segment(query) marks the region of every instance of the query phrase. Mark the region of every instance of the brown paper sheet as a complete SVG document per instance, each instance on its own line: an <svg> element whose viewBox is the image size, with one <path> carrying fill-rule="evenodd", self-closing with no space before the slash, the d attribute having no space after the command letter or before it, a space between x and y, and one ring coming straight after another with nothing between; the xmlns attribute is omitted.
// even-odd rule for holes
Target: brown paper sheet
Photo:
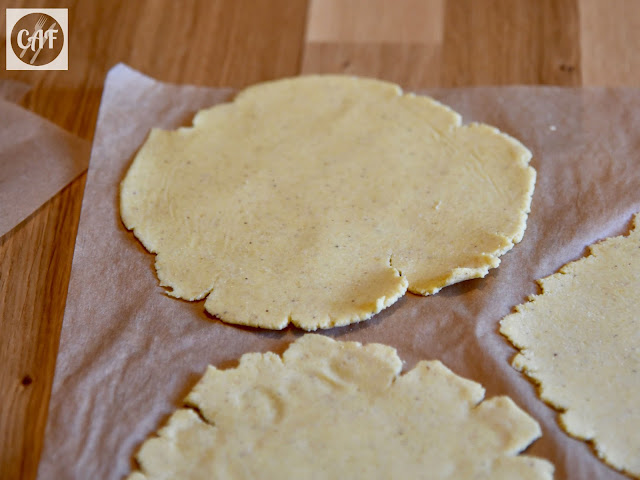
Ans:
<svg viewBox="0 0 640 480"><path fill-rule="evenodd" d="M86 169L89 159L90 143L73 135L33 113L11 102L17 102L30 90L26 84L5 80L0 83L0 238L24 220Z"/></svg>
<svg viewBox="0 0 640 480"><path fill-rule="evenodd" d="M39 473L39 479L121 479L134 465L132 458L141 443L167 419L209 364L229 368L245 351L281 351L303 332L292 328L279 332L229 326L204 314L203 302L190 303L165 296L153 270L154 259L122 225L118 211L118 185L151 127L172 128L189 123L194 111L229 98L231 91L162 84L119 64L109 73L102 101L80 223L43 452ZM564 434L556 422L557 413L538 398L533 385L509 365L515 351L497 331L499 320L538 289L534 280L553 273L562 265L583 255L586 246L608 236L627 232L632 214L640 210L640 90L570 89L547 87L500 87L427 91L464 115L465 121L485 121L522 140L534 153L533 165L539 173L528 227L522 243L503 257L502 265L484 278L452 286L431 297L408 295L370 321L321 333L340 339L383 343L396 347L409 369L420 359L440 359L455 372L485 385L488 397L506 393L541 423L544 435L527 452L549 459L556 465L556 479L625 479L596 458L589 446Z"/></svg>

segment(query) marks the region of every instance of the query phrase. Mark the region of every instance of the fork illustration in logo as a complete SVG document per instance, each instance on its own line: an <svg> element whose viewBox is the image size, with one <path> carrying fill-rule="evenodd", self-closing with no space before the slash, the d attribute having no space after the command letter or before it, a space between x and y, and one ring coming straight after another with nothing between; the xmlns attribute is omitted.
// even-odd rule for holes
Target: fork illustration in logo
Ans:
<svg viewBox="0 0 640 480"><path fill-rule="evenodd" d="M15 38L16 47L20 53L16 52L20 60L31 65L41 65L43 60L46 62L51 61L51 58L42 60L37 63L38 58L43 50L53 53L57 56L58 44L63 41L57 21L49 15L33 13L23 20ZM33 27L29 28L29 22ZM32 52L29 56L28 52Z"/></svg>
<svg viewBox="0 0 640 480"><path fill-rule="evenodd" d="M47 43L49 49L53 50L55 41L57 37L56 34L60 31L56 28L57 24L54 20L53 22L46 31L42 31L47 21L47 17L44 15L40 15L35 25L32 35L28 37L25 44L24 36L29 34L28 29L23 29L18 32L17 41L18 45L22 50L19 57L22 59L27 51L30 49L35 52L29 62L32 66L37 59L40 53Z"/></svg>
<svg viewBox="0 0 640 480"><path fill-rule="evenodd" d="M69 34L68 9L64 8L6 8L6 70L68 70L68 38Z"/></svg>

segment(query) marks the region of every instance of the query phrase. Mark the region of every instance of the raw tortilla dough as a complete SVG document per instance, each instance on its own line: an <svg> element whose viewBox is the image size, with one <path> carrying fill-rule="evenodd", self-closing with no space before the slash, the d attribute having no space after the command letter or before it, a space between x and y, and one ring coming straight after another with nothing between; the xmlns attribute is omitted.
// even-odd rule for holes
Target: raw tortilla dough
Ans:
<svg viewBox="0 0 640 480"><path fill-rule="evenodd" d="M500 331L521 351L512 364L540 384L540 397L563 412L560 416L560 423L567 432L578 438L592 441L599 456L612 466L640 479L640 227L640 213L634 217L634 230L627 236L612 238L590 247L591 255L562 267L558 273L539 281L543 294L532 297L528 303L515 307L518 312L503 318Z"/></svg>
<svg viewBox="0 0 640 480"><path fill-rule="evenodd" d="M243 355L238 368L221 371L211 366L185 401L197 410L185 408L174 413L156 437L146 440L137 456L142 471L130 474L129 480L174 479L286 479L290 478L407 479L552 479L553 467L547 461L517 454L541 434L538 424L507 397L496 397L482 402L485 390L477 383L458 377L437 361L422 361L408 373L401 375L402 362L393 348L379 344L362 345L354 342L338 342L321 335L307 334L291 345L282 357L272 353Z"/></svg>
<svg viewBox="0 0 640 480"><path fill-rule="evenodd" d="M156 270L162 286L170 287L169 295L189 300L206 298L205 309L224 321L279 330L291 323L308 330L344 325L368 318L393 303L407 291L428 295L458 281L485 276L524 234L536 173L528 164L532 154L518 142L492 127L478 124L462 126L459 114L427 97L403 94L398 86L377 80L340 76L308 76L265 83L244 90L231 102L201 111L194 117L194 126L173 131L152 130L121 184L121 217L149 251L156 253Z"/></svg>

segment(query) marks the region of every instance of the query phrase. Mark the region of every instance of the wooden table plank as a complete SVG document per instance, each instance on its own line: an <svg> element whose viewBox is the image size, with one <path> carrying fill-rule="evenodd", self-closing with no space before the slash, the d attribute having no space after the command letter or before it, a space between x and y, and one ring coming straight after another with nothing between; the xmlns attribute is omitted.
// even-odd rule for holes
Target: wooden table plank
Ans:
<svg viewBox="0 0 640 480"><path fill-rule="evenodd" d="M28 108L84 138L92 139L105 73L120 60L161 80L212 86L234 85L239 86L298 73L307 8L306 0L186 1L178 9L173 1L144 0L108 2L78 1L49 2L47 6L69 7L70 21L70 70L66 72L3 72L4 77L23 81L36 86L25 103ZM35 479L41 449L77 226L84 183L84 175L19 226L0 240L0 393L0 479ZM32 7L34 2L6 2L5 7Z"/></svg>
<svg viewBox="0 0 640 480"><path fill-rule="evenodd" d="M308 20L302 69L302 73L343 73L375 77L399 83L408 88L436 86L440 84L440 67L442 63L442 47L444 32L444 16L446 5L445 0L403 0L392 2L381 0L311 0Z"/></svg>
<svg viewBox="0 0 640 480"><path fill-rule="evenodd" d="M445 35L442 54L442 66L441 85L458 86L501 84L548 84L568 86L580 86L579 43L579 15L575 0L562 1L548 0L533 1L525 0L490 0L483 2L463 1L448 2L445 17Z"/></svg>
<svg viewBox="0 0 640 480"><path fill-rule="evenodd" d="M161 80L212 86L242 86L264 80L306 72L343 72L374 76L398 82L408 88L523 83L573 86L595 84L640 86L640 60L636 53L640 44L640 3L635 0L352 0L312 0L308 9L307 0L188 0L180 3L158 0L96 2L89 0L51 0L37 5L70 8L70 70L66 72L5 72L2 77L25 81L35 87L24 105L83 138L92 139L105 73L120 60ZM0 478L35 478L40 452L84 182L82 176L0 241ZM32 7L30 0L3 1L0 7Z"/></svg>
<svg viewBox="0 0 640 480"><path fill-rule="evenodd" d="M444 0L396 0L392 2L385 0L314 0L310 3L306 36L306 42L371 43L432 44L441 42L443 31Z"/></svg>
<svg viewBox="0 0 640 480"><path fill-rule="evenodd" d="M546 84L576 86L581 84L580 58L579 13L576 1L531 0L459 0L446 2L443 7L440 2L411 2L412 11L405 11L405 16L417 19L433 34L421 36L413 33L408 41L398 41L403 37L404 23L396 23L396 32L390 32L388 24L368 21L372 28L356 37L357 30L343 32L340 28L330 28L323 25L340 25L342 12L339 8L317 8L316 3L324 5L325 0L313 0L309 12L322 11L319 21L310 16L302 69L306 73L344 73L375 76L400 83L407 88L504 84ZM349 19L375 17L377 12L368 2L347 2ZM442 22L442 27L435 27L433 22Z"/></svg>
<svg viewBox="0 0 640 480"><path fill-rule="evenodd" d="M640 2L636 0L613 0L609 1L595 0L580 0L580 24L583 85L618 86L640 86Z"/></svg>
<svg viewBox="0 0 640 480"><path fill-rule="evenodd" d="M70 185L17 228L0 240L0 332L0 357L2 364L0 371L0 391L2 395L2 406L0 410L0 478L35 478L37 463L42 446L43 435L63 313L84 183L82 178Z"/></svg>

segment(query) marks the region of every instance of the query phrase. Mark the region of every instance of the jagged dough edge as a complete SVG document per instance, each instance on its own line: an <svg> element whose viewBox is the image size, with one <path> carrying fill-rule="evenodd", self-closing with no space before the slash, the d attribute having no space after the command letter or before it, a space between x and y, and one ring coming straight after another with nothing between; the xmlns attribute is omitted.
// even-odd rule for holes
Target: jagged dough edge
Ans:
<svg viewBox="0 0 640 480"><path fill-rule="evenodd" d="M542 434L538 423L506 396L499 396L486 399L484 388L478 383L456 375L438 360L421 361L410 371L401 374L402 362L394 348L381 344L375 343L364 345L358 342L340 342L325 336L314 334L306 334L295 342L289 345L288 349L280 356L268 352L264 354L254 353L243 354L237 368L221 371L212 366L208 367L207 372L185 399L185 408L176 410L158 432L156 436L149 439L140 447L140 451L147 442L167 442L171 444L175 431L195 425L214 430L218 428L214 423L209 421L199 409L199 396L198 387L206 382L207 375L234 371L237 372L261 362L275 362L280 365L296 367L299 361L297 357L287 358L287 352L304 351L302 345L311 345L310 350L319 346L341 351L363 351L370 357L384 362L393 369L394 373L387 388L391 388L399 379L425 369L436 377L445 376L448 382L453 383L466 390L468 397L461 396L460 402L469 402L469 411L482 415L489 415L496 410L504 411L511 421L519 421L519 427L529 432L526 436L521 436L518 442L513 442L510 448L495 458L496 462L518 459L526 462L531 469L526 473L531 473L533 478L543 480L553 478L554 465L543 459L519 454ZM143 480L148 478L144 471L144 466L140 465L141 471L133 471L126 480Z"/></svg>
<svg viewBox="0 0 640 480"><path fill-rule="evenodd" d="M640 478L640 474L627 470L623 465L615 464L605 453L594 435L579 431L566 423L565 416L570 414L572 410L570 406L564 406L546 390L542 380L538 374L529 346L522 343L513 337L510 331L524 308L530 308L534 307L539 298L548 293L545 289L545 282L551 279L560 277L573 272L583 264L596 261L600 248L606 248L609 244L614 243L640 235L640 213L636 213L633 217L629 234L606 238L587 247L586 255L579 259L565 264L554 274L536 281L540 288L540 294L531 295L526 303L514 306L515 312L503 318L500 322L500 333L519 351L512 360L512 366L517 370L523 373L535 386L541 399L547 404L559 412L558 422L567 433L575 438L588 442L602 461L608 465L634 478Z"/></svg>
<svg viewBox="0 0 640 480"><path fill-rule="evenodd" d="M228 323L254 327L282 330L291 324L308 331L312 331L343 326L367 320L393 304L407 292L426 296L438 293L442 288L471 279L484 278L490 270L499 266L501 257L523 239L536 181L536 171L529 164L533 154L516 139L492 126L485 124L473 123L463 126L461 115L443 103L426 96L418 96L452 116L454 129L475 126L486 127L494 135L507 141L519 150L520 156L516 159L525 167L529 177L529 189L521 200L520 211L513 233L509 235L498 235L505 243L504 247L492 252L485 252L477 256L483 260L480 265L473 267L460 265L452 269L448 275L409 282L404 277L399 287L375 300L375 308L370 311L335 317L328 316L314 325L305 324L297 320L293 312L273 326L265 326L263 322L236 318L204 308L211 314ZM263 87L275 83L295 81L297 77L293 77L260 83L249 87L239 92L231 102L213 106L209 109L202 110L196 114L190 127L181 127L177 130L197 129L201 118L211 109L230 108L236 103L248 101ZM418 97L413 92L405 93L399 85L375 79L352 77L341 75L309 75L305 78L320 77L331 79L341 79L348 78L354 81L363 81L373 84L388 95ZM166 287L165 293L170 296L191 301L201 300L209 296L215 288L215 281L199 295L189 298L179 294L179 286L160 274L156 260L155 267L162 287ZM133 232L149 252L158 255L158 253L138 231L132 219L121 213L124 226ZM123 203L125 176L120 189L120 202ZM157 134L170 133L172 131L153 129Z"/></svg>

